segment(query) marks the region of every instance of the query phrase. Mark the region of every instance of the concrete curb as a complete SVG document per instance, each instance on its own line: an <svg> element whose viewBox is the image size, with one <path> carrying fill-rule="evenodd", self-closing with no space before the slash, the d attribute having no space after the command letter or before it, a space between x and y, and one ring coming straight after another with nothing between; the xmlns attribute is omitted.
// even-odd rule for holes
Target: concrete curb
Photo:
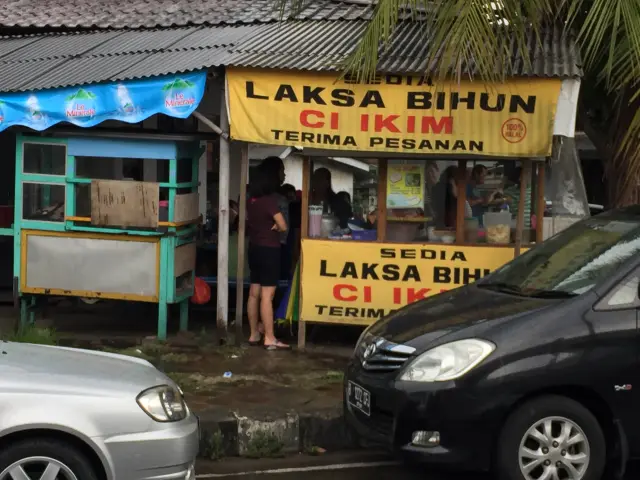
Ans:
<svg viewBox="0 0 640 480"><path fill-rule="evenodd" d="M246 415L242 413L234 413L226 415L204 415L200 417L202 439L199 457L214 460L224 457L244 456L251 457L260 457L279 456L284 454L313 452L314 447L331 452L359 449L359 444L345 424L341 408L310 413L291 412L277 416Z"/></svg>

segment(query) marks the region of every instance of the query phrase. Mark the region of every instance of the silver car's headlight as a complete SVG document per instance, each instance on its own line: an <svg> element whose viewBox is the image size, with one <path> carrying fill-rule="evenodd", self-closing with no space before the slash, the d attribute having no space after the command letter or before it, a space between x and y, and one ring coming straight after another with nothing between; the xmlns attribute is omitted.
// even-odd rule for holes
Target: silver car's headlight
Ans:
<svg viewBox="0 0 640 480"><path fill-rule="evenodd" d="M495 350L495 345L485 340L473 339L466 339L438 346L418 356L407 368L399 378L404 381L425 382L442 382L458 379L480 363Z"/></svg>
<svg viewBox="0 0 640 480"><path fill-rule="evenodd" d="M179 421L185 419L188 411L182 395L176 388L166 385L151 388L142 392L137 398L137 402L144 412L148 414L154 420L160 422L170 422Z"/></svg>

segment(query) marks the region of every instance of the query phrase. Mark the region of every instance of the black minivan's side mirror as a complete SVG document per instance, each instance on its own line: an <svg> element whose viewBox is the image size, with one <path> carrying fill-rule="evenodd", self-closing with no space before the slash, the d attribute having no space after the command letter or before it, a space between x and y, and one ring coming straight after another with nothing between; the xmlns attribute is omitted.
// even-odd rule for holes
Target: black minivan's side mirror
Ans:
<svg viewBox="0 0 640 480"><path fill-rule="evenodd" d="M633 308L640 308L640 272L637 270L617 285L595 305L594 310L599 311L604 311L621 310Z"/></svg>

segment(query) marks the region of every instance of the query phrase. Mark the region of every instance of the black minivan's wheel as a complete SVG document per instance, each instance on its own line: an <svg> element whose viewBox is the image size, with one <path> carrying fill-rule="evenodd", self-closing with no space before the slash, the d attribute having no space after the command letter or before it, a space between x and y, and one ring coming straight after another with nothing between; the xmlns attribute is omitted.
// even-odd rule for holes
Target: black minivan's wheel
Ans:
<svg viewBox="0 0 640 480"><path fill-rule="evenodd" d="M89 461L79 452L74 448L60 441L51 439L30 439L12 444L0 452L0 480L99 480Z"/></svg>
<svg viewBox="0 0 640 480"><path fill-rule="evenodd" d="M604 470L606 461L606 445L603 431L594 415L578 402L562 396L543 396L535 399L521 406L509 417L501 433L497 450L497 470L502 480L600 480Z"/></svg>

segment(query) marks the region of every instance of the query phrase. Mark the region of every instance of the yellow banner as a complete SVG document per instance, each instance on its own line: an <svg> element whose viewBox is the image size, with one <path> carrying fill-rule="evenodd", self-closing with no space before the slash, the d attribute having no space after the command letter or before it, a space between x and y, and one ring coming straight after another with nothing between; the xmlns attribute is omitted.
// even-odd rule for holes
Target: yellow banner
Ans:
<svg viewBox="0 0 640 480"><path fill-rule="evenodd" d="M432 84L428 78L385 75L368 84L358 84L347 78L338 80L336 74L228 68L227 72L228 96L232 139L248 142L324 149L421 154L466 154L490 156L547 156L551 154L553 126L561 84L561 79L515 79L503 84L487 85L469 82Z"/></svg>
<svg viewBox="0 0 640 480"><path fill-rule="evenodd" d="M328 323L367 325L410 303L476 281L514 258L514 248L482 246L465 247L452 245L389 244L352 242L342 242L337 246L335 241L302 240L303 253L301 318L306 321Z"/></svg>

